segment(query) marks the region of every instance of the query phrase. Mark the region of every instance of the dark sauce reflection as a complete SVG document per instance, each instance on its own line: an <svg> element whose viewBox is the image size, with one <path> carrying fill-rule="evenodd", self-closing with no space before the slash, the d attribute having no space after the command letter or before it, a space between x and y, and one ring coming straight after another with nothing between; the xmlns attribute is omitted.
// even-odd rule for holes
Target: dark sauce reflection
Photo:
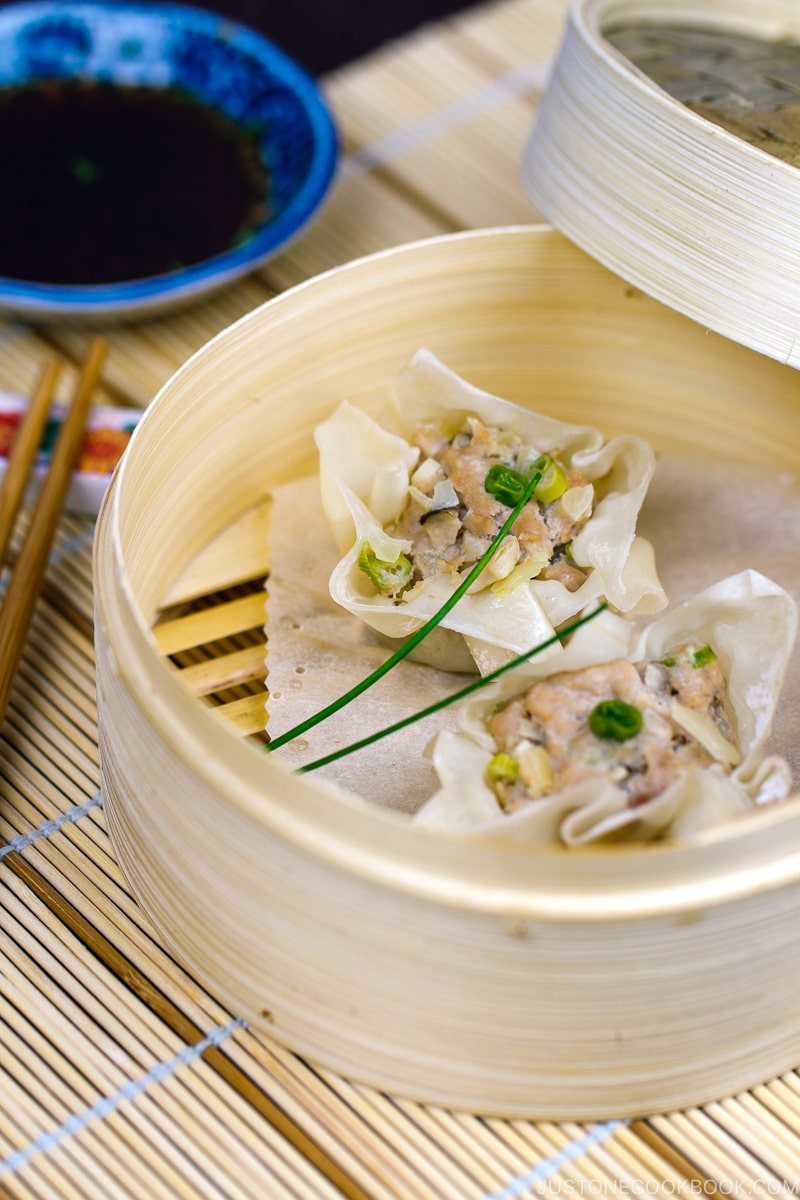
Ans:
<svg viewBox="0 0 800 1200"><path fill-rule="evenodd" d="M109 83L70 80L0 90L0 158L3 180L0 190L0 276L29 281L73 285L113 283L169 273L213 257L238 244L267 214L268 181L255 136L220 114L178 90L119 86Z"/></svg>

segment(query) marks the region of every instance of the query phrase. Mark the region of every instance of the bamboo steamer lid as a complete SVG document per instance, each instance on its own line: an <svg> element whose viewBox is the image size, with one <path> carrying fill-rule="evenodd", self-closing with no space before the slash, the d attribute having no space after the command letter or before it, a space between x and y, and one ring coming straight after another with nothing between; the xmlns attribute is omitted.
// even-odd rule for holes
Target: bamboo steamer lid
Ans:
<svg viewBox="0 0 800 1200"><path fill-rule="evenodd" d="M574 0L553 72L523 159L523 178L528 193L545 217L596 259L632 283L709 328L792 366L800 366L800 240L797 236L797 214L800 209L800 74L791 42L800 43L800 9L794 0L708 0L700 6L680 0Z"/></svg>
<svg viewBox="0 0 800 1200"><path fill-rule="evenodd" d="M114 849L135 894L169 948L232 1012L315 1062L390 1092L483 1113L564 1119L621 1117L706 1102L786 1071L800 1060L800 797L682 843L580 851L536 850L422 834L394 813L343 799L323 779L298 775L236 738L195 698L160 652L151 626L179 576L277 484L317 469L312 430L344 397L377 412L393 375L423 343L476 384L579 422L601 418L606 432L638 430L663 453L713 445L715 454L785 477L787 494L796 497L800 441L794 370L718 336L632 288L551 228L475 231L397 248L312 279L253 311L200 350L170 379L144 415L104 501L95 542L96 642L102 789Z"/></svg>

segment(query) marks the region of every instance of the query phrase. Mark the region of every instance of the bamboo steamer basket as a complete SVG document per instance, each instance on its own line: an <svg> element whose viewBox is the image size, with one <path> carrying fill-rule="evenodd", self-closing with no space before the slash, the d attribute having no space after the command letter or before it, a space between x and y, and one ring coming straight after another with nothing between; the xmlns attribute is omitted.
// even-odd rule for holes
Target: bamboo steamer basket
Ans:
<svg viewBox="0 0 800 1200"><path fill-rule="evenodd" d="M800 41L800 6L793 0L705 0L701 5L683 0L574 0L551 77L522 163L525 188L545 218L610 269L704 325L780 361L800 366L800 241L796 232L800 203L800 126L796 110L797 81L769 98L745 74L740 102L743 115L764 105L765 125L775 122L784 137L792 105L794 162L774 155L692 109L668 93L610 43L612 32L628 24L654 30L666 26L744 36L765 42ZM736 93L736 78L730 77L732 94Z"/></svg>
<svg viewBox="0 0 800 1200"><path fill-rule="evenodd" d="M95 550L96 638L102 789L112 843L133 890L166 944L193 975L254 1027L324 1067L400 1095L479 1113L557 1119L618 1118L700 1103L751 1086L800 1062L800 796L685 843L567 851L460 841L414 829L395 813L350 803L313 775L298 776L232 733L188 692L156 643L151 625L178 577L281 482L317 470L312 430L345 397L376 412L395 373L422 344L480 386L570 420L641 433L663 452L709 445L728 458L795 475L800 463L797 379L794 370L716 335L634 289L549 227L480 230L405 245L318 276L254 310L201 349L168 381L139 424L99 514Z"/></svg>

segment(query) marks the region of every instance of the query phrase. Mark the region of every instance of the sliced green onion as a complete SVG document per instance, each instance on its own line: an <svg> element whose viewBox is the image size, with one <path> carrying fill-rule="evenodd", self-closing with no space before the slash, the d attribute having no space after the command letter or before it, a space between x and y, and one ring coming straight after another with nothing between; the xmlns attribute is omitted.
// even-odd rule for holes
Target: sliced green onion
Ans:
<svg viewBox="0 0 800 1200"><path fill-rule="evenodd" d="M702 667L716 660L717 656L711 646L706 644L695 652L692 657L694 666L697 668Z"/></svg>
<svg viewBox="0 0 800 1200"><path fill-rule="evenodd" d="M599 739L622 742L635 737L642 728L643 718L639 709L629 703L619 700L609 700L598 703L589 715L589 727Z"/></svg>
<svg viewBox="0 0 800 1200"><path fill-rule="evenodd" d="M396 561L392 562L379 559L369 544L365 542L361 547L358 558L358 567L382 593L395 593L409 580L412 570L412 563L405 554L400 553Z"/></svg>
<svg viewBox="0 0 800 1200"><path fill-rule="evenodd" d="M676 659L672 656L667 656L661 660L662 665L666 667L671 668L676 665Z"/></svg>
<svg viewBox="0 0 800 1200"><path fill-rule="evenodd" d="M484 487L487 493L493 496L502 503L510 507L516 506L524 494L528 481L521 473L504 464L495 464L488 472L484 481Z"/></svg>
<svg viewBox="0 0 800 1200"><path fill-rule="evenodd" d="M484 481L484 487L487 492L508 506L516 505L521 497L529 480L523 474L504 464L495 464L488 472ZM542 503L551 503L564 494L568 486L567 476L564 468L549 455L541 455L534 464L532 469L541 476L534 492L534 497Z"/></svg>
<svg viewBox="0 0 800 1200"><path fill-rule="evenodd" d="M490 761L486 769L487 782L493 786L498 783L503 782L512 783L516 781L519 776L520 770L520 763L510 755L501 752L495 755Z"/></svg>
<svg viewBox="0 0 800 1200"><path fill-rule="evenodd" d="M551 503L560 497L567 489L568 483L565 469L549 455L542 455L534 464L534 470L542 475L534 493L536 499L543 503Z"/></svg>

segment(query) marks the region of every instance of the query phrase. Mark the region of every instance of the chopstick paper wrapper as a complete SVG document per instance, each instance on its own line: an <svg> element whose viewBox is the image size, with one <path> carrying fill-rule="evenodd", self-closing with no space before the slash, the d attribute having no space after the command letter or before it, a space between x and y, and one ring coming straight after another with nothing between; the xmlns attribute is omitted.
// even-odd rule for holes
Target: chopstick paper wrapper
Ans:
<svg viewBox="0 0 800 1200"><path fill-rule="evenodd" d="M77 464L64 503L65 509L76 514L95 516L114 470L141 415L141 410L108 406L94 406L89 415ZM19 395L0 392L0 482L6 473L9 452L14 437L28 406L27 398ZM55 404L51 410L25 499L29 505L35 502L49 467L53 447L65 416L65 408Z"/></svg>
<svg viewBox="0 0 800 1200"><path fill-rule="evenodd" d="M267 641L268 731L272 738L295 726L367 676L387 658L390 652L360 620L338 607L330 598L327 581L340 556L322 510L317 477L309 477L275 489L270 514L270 574L267 584ZM384 727L449 695L465 684L465 676L440 671L404 659L364 695L305 734L275 751L275 757L295 768L351 743L356 737ZM375 803L408 812L415 810L437 787L435 772L423 752L429 740L441 728L455 728L456 711L449 708L392 735L361 752L324 767L317 773Z"/></svg>

